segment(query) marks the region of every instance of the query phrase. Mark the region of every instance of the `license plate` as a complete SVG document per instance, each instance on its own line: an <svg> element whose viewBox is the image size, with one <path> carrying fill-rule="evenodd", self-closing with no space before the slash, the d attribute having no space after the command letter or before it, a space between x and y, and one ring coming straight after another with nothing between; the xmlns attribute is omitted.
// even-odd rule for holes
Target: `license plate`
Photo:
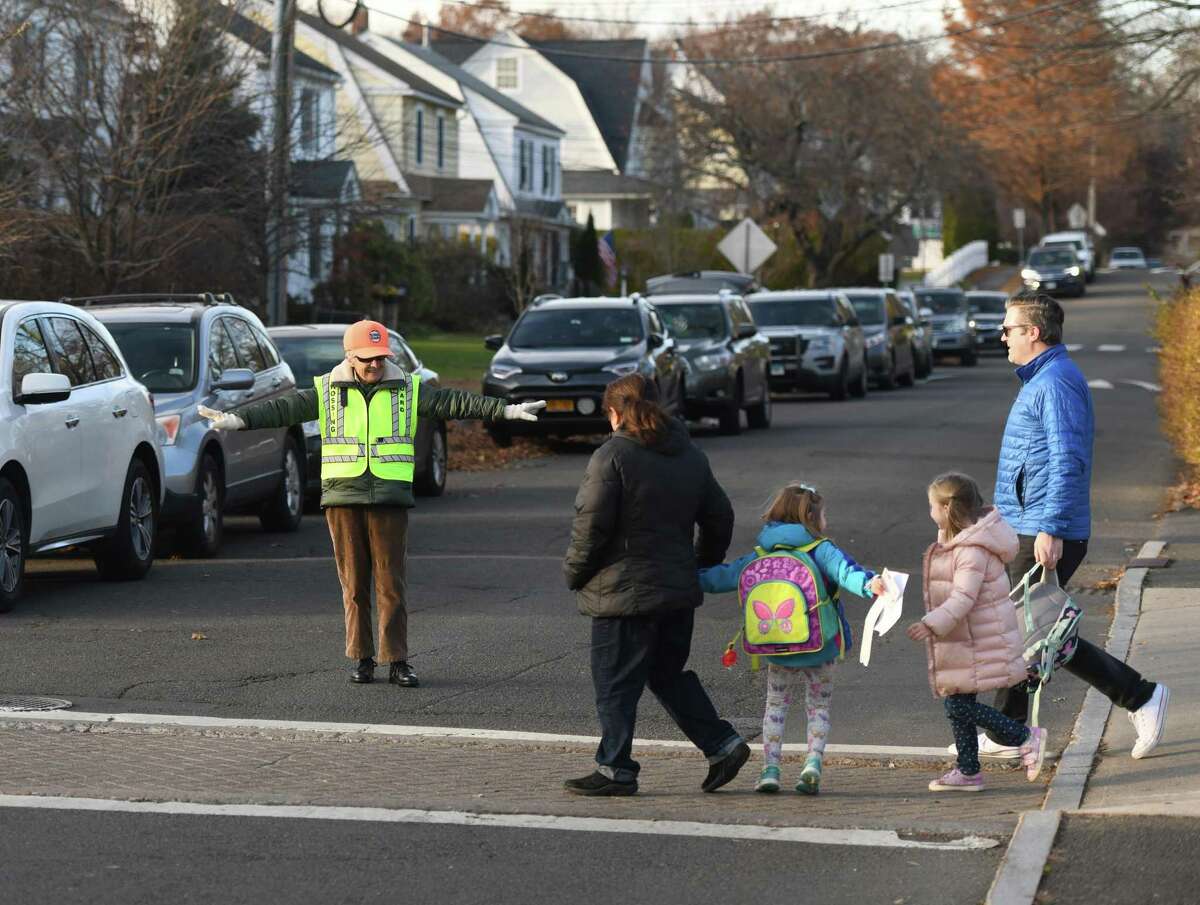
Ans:
<svg viewBox="0 0 1200 905"><path fill-rule="evenodd" d="M782 376L785 372L784 365L781 363L772 363L770 366L770 372L771 376Z"/></svg>
<svg viewBox="0 0 1200 905"><path fill-rule="evenodd" d="M551 399L547 401L546 411L552 413L569 413L574 411L574 401L570 399Z"/></svg>
<svg viewBox="0 0 1200 905"><path fill-rule="evenodd" d="M1046 289L1054 289L1057 287L1057 283L1054 281L1048 281L1043 284Z"/></svg>

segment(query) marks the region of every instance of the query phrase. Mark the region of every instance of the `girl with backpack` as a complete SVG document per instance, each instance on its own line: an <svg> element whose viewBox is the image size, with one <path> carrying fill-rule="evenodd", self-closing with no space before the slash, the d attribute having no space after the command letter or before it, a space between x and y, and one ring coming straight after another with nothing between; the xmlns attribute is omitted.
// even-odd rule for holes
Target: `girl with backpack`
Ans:
<svg viewBox="0 0 1200 905"><path fill-rule="evenodd" d="M984 787L978 755L977 728L990 731L1006 745L1017 746L1029 781L1037 779L1044 757L1047 737L1045 728L1029 728L975 699L978 692L1015 686L1026 681L1022 642L1005 567L1018 553L1018 536L995 509L985 505L978 484L965 474L948 473L935 478L928 488L930 516L939 529L937 539L924 553L924 617L906 629L909 639L926 642L930 682L935 694L943 698L956 742L957 766L929 784L930 791L982 791Z"/></svg>
<svg viewBox="0 0 1200 905"><path fill-rule="evenodd" d="M779 490L763 515L764 523L755 550L733 562L700 571L701 587L710 594L738 590L744 611L743 648L753 656L767 657L767 693L763 727L764 764L755 790L770 794L780 789L780 764L786 715L795 695L803 690L806 701L808 755L795 790L807 794L818 794L830 718L834 663L851 647L852 637L837 596L841 588L868 599L884 591L884 582L825 538L826 522L823 498L815 488L801 483L790 483Z"/></svg>

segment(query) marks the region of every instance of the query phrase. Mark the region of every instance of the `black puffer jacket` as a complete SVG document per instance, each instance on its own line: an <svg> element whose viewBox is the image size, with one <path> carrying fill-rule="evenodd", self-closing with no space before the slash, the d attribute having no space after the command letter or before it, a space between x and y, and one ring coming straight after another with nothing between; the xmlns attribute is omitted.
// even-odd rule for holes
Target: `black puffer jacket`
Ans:
<svg viewBox="0 0 1200 905"><path fill-rule="evenodd" d="M666 444L658 449L647 448L623 432L617 432L593 454L576 499L572 539L563 565L569 589L576 590L580 612L593 617L641 616L698 607L703 600L696 569L721 563L730 543L734 518L729 500L712 473L706 456L692 443L682 422L672 419Z"/></svg>

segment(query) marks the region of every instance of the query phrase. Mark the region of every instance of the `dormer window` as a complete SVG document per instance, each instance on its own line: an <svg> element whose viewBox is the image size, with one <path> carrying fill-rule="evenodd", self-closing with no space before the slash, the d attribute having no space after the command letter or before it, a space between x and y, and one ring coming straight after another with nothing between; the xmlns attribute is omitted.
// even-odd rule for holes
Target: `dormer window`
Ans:
<svg viewBox="0 0 1200 905"><path fill-rule="evenodd" d="M518 61L516 57L505 57L496 59L495 66L495 83L497 89L515 91L519 88Z"/></svg>

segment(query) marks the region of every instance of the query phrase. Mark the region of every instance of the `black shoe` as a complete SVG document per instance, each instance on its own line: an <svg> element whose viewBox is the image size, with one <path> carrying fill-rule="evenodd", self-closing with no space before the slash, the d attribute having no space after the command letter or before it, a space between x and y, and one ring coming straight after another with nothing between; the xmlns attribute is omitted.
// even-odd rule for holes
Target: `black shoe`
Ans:
<svg viewBox="0 0 1200 905"><path fill-rule="evenodd" d="M418 678L411 666L405 661L399 661L391 663L388 682L405 687L418 687L420 683Z"/></svg>
<svg viewBox="0 0 1200 905"><path fill-rule="evenodd" d="M638 787L636 780L620 782L606 776L597 770L588 775L577 779L571 779L564 782L564 789L572 794L598 797L631 796L637 793Z"/></svg>
<svg viewBox="0 0 1200 905"><path fill-rule="evenodd" d="M351 672L350 681L357 684L368 684L373 681L376 664L372 658L362 658Z"/></svg>
<svg viewBox="0 0 1200 905"><path fill-rule="evenodd" d="M706 778L702 785L702 792L713 792L733 780L750 756L750 749L746 743L742 742L731 752L721 760L711 765Z"/></svg>

